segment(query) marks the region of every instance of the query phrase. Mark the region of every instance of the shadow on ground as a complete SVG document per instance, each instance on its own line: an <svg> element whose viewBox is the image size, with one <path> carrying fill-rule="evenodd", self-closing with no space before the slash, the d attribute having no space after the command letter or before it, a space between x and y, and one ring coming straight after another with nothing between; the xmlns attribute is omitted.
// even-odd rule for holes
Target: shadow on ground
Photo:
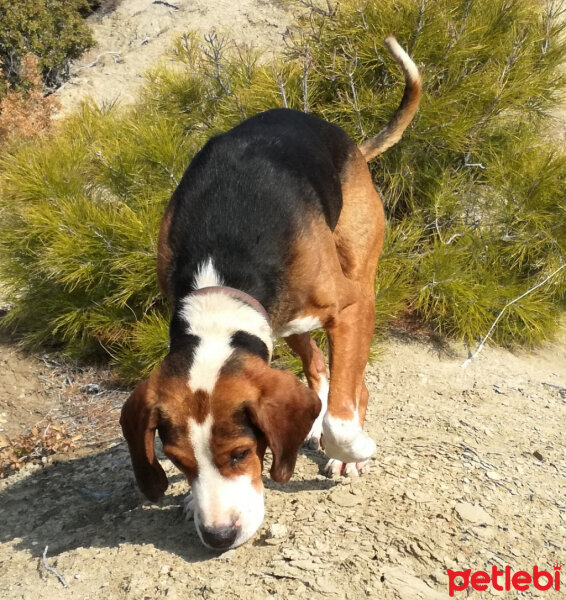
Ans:
<svg viewBox="0 0 566 600"><path fill-rule="evenodd" d="M0 494L0 542L15 542L16 549L29 551L32 556L39 557L48 544L50 556L81 547L116 547L121 544L152 545L158 549L174 553L188 562L197 562L210 559L217 555L203 547L196 533L193 522L185 522L182 506L188 487L181 473L169 473L170 488L165 497L157 504L147 503L135 485L127 445L123 443L96 454L62 462L56 462L6 487ZM326 489L336 484L330 480L293 480L285 484L278 484L264 476L266 495L272 490L295 493ZM310 450L303 450L314 461L323 460ZM262 543L260 538L251 543Z"/></svg>

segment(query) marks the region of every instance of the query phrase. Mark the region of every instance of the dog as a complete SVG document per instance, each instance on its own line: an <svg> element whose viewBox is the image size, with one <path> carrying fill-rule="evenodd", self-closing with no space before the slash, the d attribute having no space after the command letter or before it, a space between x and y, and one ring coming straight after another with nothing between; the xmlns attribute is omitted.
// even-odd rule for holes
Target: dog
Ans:
<svg viewBox="0 0 566 600"><path fill-rule="evenodd" d="M397 142L415 114L420 99L421 81L418 69L392 35L384 43L404 72L405 89L402 101L389 123L374 137L357 146L341 128L312 115L288 109L275 109L253 116L227 132L210 139L192 160L167 206L159 232L157 269L160 288L172 305L169 353L147 380L137 386L122 409L120 422L128 444L137 484L150 501L159 500L169 484L154 452L154 436L158 431L165 454L187 478L191 487L195 526L203 545L221 551L244 544L258 529L264 518L262 471L266 447L272 450L271 478L282 483L291 478L300 446L306 439L316 443L322 438L330 473L357 474L376 450L375 442L362 430L369 395L363 380L374 327L374 279L384 236L384 211L366 163ZM274 338L282 337L301 358L308 388L292 374L270 367ZM308 332L323 327L329 339L329 379L324 355Z"/></svg>

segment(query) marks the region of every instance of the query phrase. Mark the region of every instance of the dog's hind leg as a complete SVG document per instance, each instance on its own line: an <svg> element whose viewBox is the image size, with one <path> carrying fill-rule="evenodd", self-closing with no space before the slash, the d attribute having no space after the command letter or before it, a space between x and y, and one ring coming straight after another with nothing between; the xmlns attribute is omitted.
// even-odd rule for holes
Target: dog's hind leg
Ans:
<svg viewBox="0 0 566 600"><path fill-rule="evenodd" d="M309 447L313 449L319 449L322 430L322 421L326 412L328 399L329 385L325 357L323 353L308 333L302 333L289 336L284 339L290 347L301 359L304 371L309 387L315 391L321 400L322 406L320 413L305 440Z"/></svg>
<svg viewBox="0 0 566 600"><path fill-rule="evenodd" d="M364 373L368 359L374 327L375 311L374 279L384 235L384 213L381 201L374 188L368 168L361 154L357 151L352 154L342 174L343 207L333 235L343 275L337 285L339 309L333 319L326 326L330 351L330 388L328 410L323 422L323 444L329 457L337 460L328 467L333 474L336 468L345 468L340 463L364 463L376 450L375 442L362 430L369 395L364 383Z"/></svg>

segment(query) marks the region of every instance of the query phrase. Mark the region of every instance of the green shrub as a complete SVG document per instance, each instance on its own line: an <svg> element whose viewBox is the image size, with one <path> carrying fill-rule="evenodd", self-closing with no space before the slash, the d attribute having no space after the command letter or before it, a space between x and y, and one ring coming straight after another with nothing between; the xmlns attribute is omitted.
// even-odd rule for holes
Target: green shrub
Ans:
<svg viewBox="0 0 566 600"><path fill-rule="evenodd" d="M90 10L88 0L4 0L0 0L0 59L4 75L12 85L19 83L20 61L27 54L33 54L40 59L39 66L48 87L56 87L66 75L70 61L77 58L94 43L91 32L83 18Z"/></svg>
<svg viewBox="0 0 566 600"><path fill-rule="evenodd" d="M565 27L548 16L539 0L439 0L427 3L410 0L389 0L365 4L355 0L344 0L334 15L315 10L289 37L286 57L262 62L255 51L211 34L201 45L193 34L182 37L173 50L175 64L153 69L138 104L130 108L83 106L51 140L21 146L1 160L0 270L13 307L7 318L33 343L54 343L75 354L108 353L127 377L136 377L161 359L167 346L167 309L158 292L155 275L156 234L163 208L194 153L212 135L261 110L284 105L313 112L343 126L357 141L377 132L394 112L403 90L402 77L380 41L392 30L424 72L424 95L419 113L400 143L371 165L383 194L388 218L388 235L376 282L376 321L381 332L396 317L410 313L438 332L475 344L504 307L508 306L492 337L501 344L536 343L553 334L566 300L566 268L512 305L508 304L558 270L566 253L566 157L550 139L548 111L559 101L566 84L559 68L566 46L560 39Z"/></svg>

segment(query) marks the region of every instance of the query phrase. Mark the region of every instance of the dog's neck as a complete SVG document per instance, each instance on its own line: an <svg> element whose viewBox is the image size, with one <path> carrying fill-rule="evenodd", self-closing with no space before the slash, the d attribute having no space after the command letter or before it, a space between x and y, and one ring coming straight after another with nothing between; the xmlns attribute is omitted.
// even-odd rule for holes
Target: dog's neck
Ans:
<svg viewBox="0 0 566 600"><path fill-rule="evenodd" d="M218 286L209 286L198 289L191 293L191 296L206 295L217 293L223 293L243 303L248 305L261 314L270 326L270 319L268 313L261 303L250 295L238 289L227 286L216 285Z"/></svg>
<svg viewBox="0 0 566 600"><path fill-rule="evenodd" d="M273 350L273 337L268 315L264 307L255 299L242 291L225 286L218 285L199 288L185 296L178 304L174 317L175 325L172 329L172 333L191 340L194 347L191 354L196 362L200 361L206 366L195 370L195 377L200 377L202 373L211 370L219 370L235 350L243 350L259 356L269 364ZM173 336L171 340L173 346Z"/></svg>

